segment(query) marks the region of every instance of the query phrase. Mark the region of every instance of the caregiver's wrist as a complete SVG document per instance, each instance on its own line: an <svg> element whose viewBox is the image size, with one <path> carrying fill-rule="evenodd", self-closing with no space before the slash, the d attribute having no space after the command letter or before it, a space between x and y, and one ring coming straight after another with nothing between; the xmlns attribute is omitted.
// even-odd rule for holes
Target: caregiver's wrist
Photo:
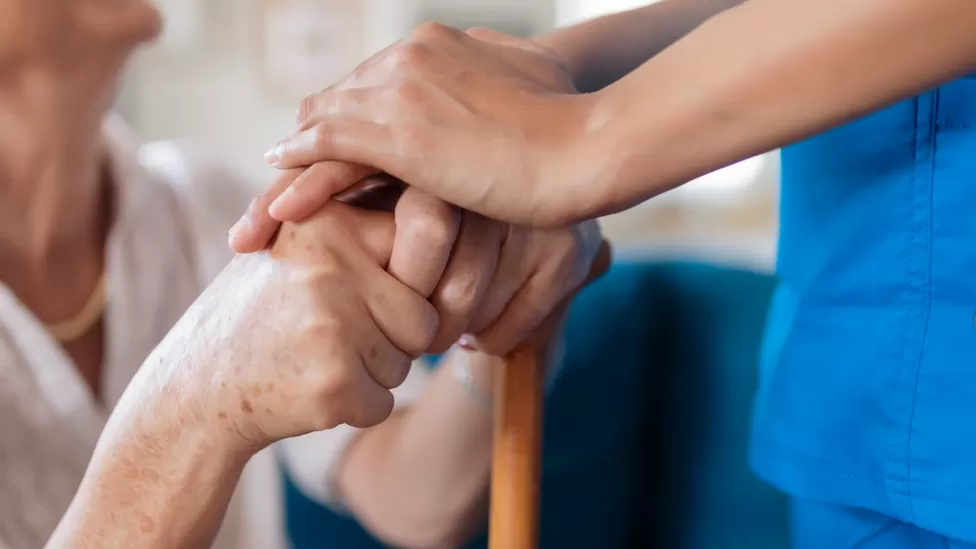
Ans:
<svg viewBox="0 0 976 549"><path fill-rule="evenodd" d="M579 134L572 148L565 156L564 162L572 166L572 171L568 174L569 188L562 189L563 199L569 202L565 207L568 211L562 220L563 226L595 218L622 210L625 178L634 176L628 171L631 164L628 160L641 154L647 146L632 138L634 113L628 113L627 105L607 89L579 96L584 113Z"/></svg>
<svg viewBox="0 0 976 549"><path fill-rule="evenodd" d="M680 99L676 101L665 92L658 98L653 97L653 91L644 90L643 95L633 86L623 81L592 94L587 125L586 141L591 164L586 172L586 179L578 182L577 194L588 202L587 214L579 219L590 219L627 210L688 180L685 176L694 168L695 151L703 124L699 113L693 111Z"/></svg>
<svg viewBox="0 0 976 549"><path fill-rule="evenodd" d="M548 139L546 156L542 163L537 185L524 197L533 204L530 226L546 229L556 229L601 216L612 199L613 189L605 187L604 181L615 181L606 173L615 158L607 153L613 150L619 140L612 123L603 119L605 110L602 104L601 92L589 94L564 94L558 96L559 108L556 112L563 123Z"/></svg>

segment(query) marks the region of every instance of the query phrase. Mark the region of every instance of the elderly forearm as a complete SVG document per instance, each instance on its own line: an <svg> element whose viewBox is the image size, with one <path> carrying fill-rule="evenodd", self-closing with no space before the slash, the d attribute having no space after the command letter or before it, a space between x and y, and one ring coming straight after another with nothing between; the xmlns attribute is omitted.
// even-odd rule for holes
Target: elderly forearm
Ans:
<svg viewBox="0 0 976 549"><path fill-rule="evenodd" d="M714 18L625 78L595 95L588 131L593 134L589 153L601 159L601 182L590 182L594 214L622 210L714 169L813 135L976 69L976 2L968 0L751 0Z"/></svg>
<svg viewBox="0 0 976 549"><path fill-rule="evenodd" d="M155 407L145 402L128 402L124 396L101 438L78 493L47 546L51 549L123 548L128 549L192 549L209 548L220 526L229 501L246 462L246 455L229 449L214 433L203 429L188 410L177 410L167 407ZM146 407L138 413L126 413L134 406Z"/></svg>
<svg viewBox="0 0 976 549"><path fill-rule="evenodd" d="M640 8L605 16L538 37L536 41L558 53L568 64L578 90L584 93L598 90L618 80L692 30L710 17L743 1L739 0L666 0Z"/></svg>
<svg viewBox="0 0 976 549"><path fill-rule="evenodd" d="M421 398L411 407L380 426L366 432L350 449L339 472L339 482L345 502L378 537L398 547L417 548L459 547L484 523L490 467L491 441L491 411L465 390L451 372L457 361L472 357L471 369L478 391L490 396L491 360L476 354L453 350L446 356Z"/></svg>

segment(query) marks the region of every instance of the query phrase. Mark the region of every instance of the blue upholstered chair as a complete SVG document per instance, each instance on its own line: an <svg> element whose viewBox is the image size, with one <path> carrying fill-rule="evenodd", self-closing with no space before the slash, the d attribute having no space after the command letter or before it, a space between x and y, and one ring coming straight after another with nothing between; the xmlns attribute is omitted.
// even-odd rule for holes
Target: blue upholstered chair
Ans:
<svg viewBox="0 0 976 549"><path fill-rule="evenodd" d="M609 274L581 294L570 311L565 368L546 404L541 527L541 549L658 547L682 549L786 549L786 499L755 479L748 471L746 456L750 409L756 382L756 361L764 317L774 283L771 277L733 270L688 264L616 264ZM350 518L333 513L308 499L284 473L286 527L294 548L374 549L383 547ZM470 547L485 547L483 534Z"/></svg>

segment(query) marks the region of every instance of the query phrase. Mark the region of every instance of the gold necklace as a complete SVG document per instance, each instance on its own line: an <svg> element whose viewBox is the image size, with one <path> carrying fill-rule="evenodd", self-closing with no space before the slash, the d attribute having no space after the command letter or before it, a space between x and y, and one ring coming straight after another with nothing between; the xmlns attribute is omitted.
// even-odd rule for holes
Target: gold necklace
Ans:
<svg viewBox="0 0 976 549"><path fill-rule="evenodd" d="M107 307L107 298L106 277L103 273L90 297L83 307L74 317L62 322L46 325L49 332L61 343L69 343L78 339L89 332L102 317Z"/></svg>

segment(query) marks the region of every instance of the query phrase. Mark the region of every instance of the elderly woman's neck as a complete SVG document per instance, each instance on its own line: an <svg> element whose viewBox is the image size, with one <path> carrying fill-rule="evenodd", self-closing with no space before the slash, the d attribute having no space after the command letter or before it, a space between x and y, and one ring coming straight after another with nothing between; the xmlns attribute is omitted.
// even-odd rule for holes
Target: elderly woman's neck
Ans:
<svg viewBox="0 0 976 549"><path fill-rule="evenodd" d="M103 167L105 160L98 112L71 112L70 108L47 110L19 110L13 105L0 102L0 197L0 280L37 277L45 278L52 273L69 272L84 264L98 259L103 248L110 210Z"/></svg>

